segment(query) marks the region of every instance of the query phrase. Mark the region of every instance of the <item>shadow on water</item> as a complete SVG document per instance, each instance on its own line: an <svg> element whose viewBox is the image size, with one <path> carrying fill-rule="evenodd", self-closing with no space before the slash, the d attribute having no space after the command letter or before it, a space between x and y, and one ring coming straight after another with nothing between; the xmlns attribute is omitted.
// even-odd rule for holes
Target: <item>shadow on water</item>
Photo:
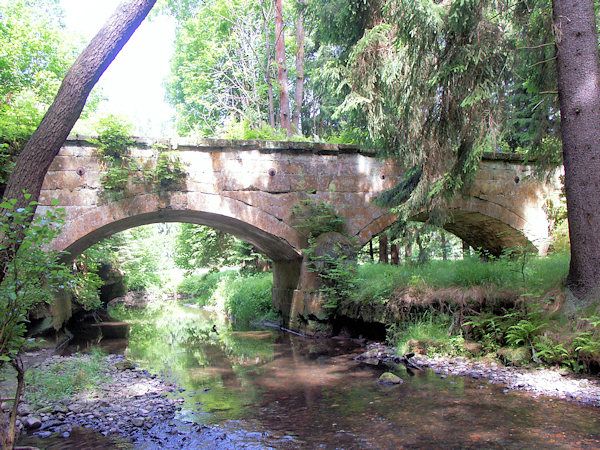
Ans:
<svg viewBox="0 0 600 450"><path fill-rule="evenodd" d="M144 368L170 378L184 389L185 402L178 418L191 426L186 432L186 441L173 442L173 448L215 448L247 446L258 448L378 448L415 447L492 448L519 447L600 447L600 413L597 409L515 392L504 392L503 388L483 381L453 377L443 378L430 371L423 371L410 378L403 368L396 371L406 382L390 388L375 383L382 370L358 364L353 358L363 350L351 341L306 339L272 330L234 330L224 321L200 309L172 306L161 312L122 312L120 319L131 321L131 332L126 355ZM197 424L210 426L222 433L223 444L207 444Z"/></svg>

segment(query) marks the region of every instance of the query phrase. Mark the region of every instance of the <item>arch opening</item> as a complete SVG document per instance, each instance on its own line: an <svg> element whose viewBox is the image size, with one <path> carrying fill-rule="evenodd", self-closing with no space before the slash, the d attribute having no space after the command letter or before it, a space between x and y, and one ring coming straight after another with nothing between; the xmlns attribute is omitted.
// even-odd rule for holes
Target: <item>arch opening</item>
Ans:
<svg viewBox="0 0 600 450"><path fill-rule="evenodd" d="M69 253L65 260L71 260L96 243L118 232L144 225L156 223L175 222L191 223L208 226L230 234L253 245L273 261L293 261L301 259L301 253L284 239L269 233L245 222L228 216L205 212L182 210L165 209L136 215L113 221L98 227L79 237L64 248ZM58 247L63 242L58 242Z"/></svg>

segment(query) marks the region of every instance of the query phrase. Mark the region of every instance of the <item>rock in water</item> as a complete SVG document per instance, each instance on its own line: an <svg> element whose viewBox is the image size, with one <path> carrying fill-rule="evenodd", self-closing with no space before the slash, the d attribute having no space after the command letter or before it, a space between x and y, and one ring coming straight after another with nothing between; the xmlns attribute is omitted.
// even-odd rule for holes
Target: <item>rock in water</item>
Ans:
<svg viewBox="0 0 600 450"><path fill-rule="evenodd" d="M390 372L385 372L379 377L378 382L379 384L396 385L401 384L404 382L401 378L394 374Z"/></svg>

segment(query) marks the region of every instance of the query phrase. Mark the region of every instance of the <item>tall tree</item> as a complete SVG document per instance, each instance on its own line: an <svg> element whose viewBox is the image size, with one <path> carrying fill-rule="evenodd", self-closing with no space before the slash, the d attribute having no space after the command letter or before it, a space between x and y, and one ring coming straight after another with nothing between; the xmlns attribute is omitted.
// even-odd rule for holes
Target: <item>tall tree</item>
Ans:
<svg viewBox="0 0 600 450"><path fill-rule="evenodd" d="M274 0L275 4L275 45L276 59L278 74L280 98L280 126L287 131L288 135L292 133L289 103L288 80L288 74L285 53L285 32L283 14L283 4L282 0Z"/></svg>
<svg viewBox="0 0 600 450"><path fill-rule="evenodd" d="M298 0L297 4L298 8L298 16L296 22L296 43L297 47L296 56L296 85L294 95L294 106L292 116L292 128L296 133L301 134L301 114L303 102L304 84L304 71L305 49L305 30L304 26L305 14L307 0Z"/></svg>
<svg viewBox="0 0 600 450"><path fill-rule="evenodd" d="M92 89L101 76L155 4L156 0L131 0L120 4L110 18L80 55L67 73L52 104L46 113L40 124L27 143L17 159L15 167L10 176L4 194L4 199L16 199L15 209L21 208L38 199L44 178L48 169L81 113ZM10 247L0 242L0 283L6 274L6 266L12 259ZM7 210L0 210L0 215L5 215ZM30 196L24 195L25 190Z"/></svg>
<svg viewBox="0 0 600 450"><path fill-rule="evenodd" d="M410 191L399 190L394 201L401 198L404 203L402 210L408 216L423 208L443 210L449 196L463 187L471 178L483 151L496 148L501 125L496 119L505 105L504 89L508 84L510 73L507 69L507 26L505 17L497 12L502 6L499 0L424 1L396 0L391 2L369 2L371 27L352 48L349 58L347 82L352 89L340 111L359 110L367 118L370 136L376 145L408 166L418 168L416 183L410 183Z"/></svg>
<svg viewBox="0 0 600 450"><path fill-rule="evenodd" d="M82 112L90 92L101 76L155 4L157 0L130 0L120 4L110 18L80 55L67 73L52 104L34 133L25 146L16 162L15 167L8 181L4 195L5 199L17 198L17 207L23 206L38 198L43 180L50 165ZM24 198L23 191L29 192L33 197L28 201Z"/></svg>
<svg viewBox="0 0 600 450"><path fill-rule="evenodd" d="M0 15L1 19L0 32L0 198L19 152L36 129L55 96L62 79L75 58L74 47L68 43L64 27L59 19L61 11L53 0L40 0L36 2L29 0L15 0L11 2L0 2Z"/></svg>
<svg viewBox="0 0 600 450"><path fill-rule="evenodd" d="M565 173L565 185L571 247L571 260L567 283L578 298L584 298L591 294L597 294L600 287L600 195L600 81L598 51L598 41L593 0L552 0L557 52L558 89L561 115L561 127Z"/></svg>

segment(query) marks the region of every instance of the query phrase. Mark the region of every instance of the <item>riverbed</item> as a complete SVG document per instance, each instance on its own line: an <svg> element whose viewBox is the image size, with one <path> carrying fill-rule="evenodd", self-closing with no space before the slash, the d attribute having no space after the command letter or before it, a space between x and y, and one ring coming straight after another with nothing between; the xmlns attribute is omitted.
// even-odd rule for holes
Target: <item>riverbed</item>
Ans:
<svg viewBox="0 0 600 450"><path fill-rule="evenodd" d="M140 448L242 448L348 448L449 447L461 448L586 447L600 447L600 412L597 408L512 390L485 380L441 374L427 369L410 374L400 365L395 371L404 381L401 385L388 386L377 383L379 375L386 369L367 365L354 359L366 349L360 342L341 339L308 339L271 329L237 329L225 320L199 308L172 305L164 311L124 312L122 318L132 322L129 340L104 340L101 344L115 353L122 353L137 366L135 370L144 371L177 387L168 395L181 400L171 420L153 424L136 435L134 445ZM27 442L42 448L82 448L75 431L68 439L54 436ZM99 443L97 448L118 447L122 444L114 440ZM79 350L85 350L85 343L79 343Z"/></svg>

